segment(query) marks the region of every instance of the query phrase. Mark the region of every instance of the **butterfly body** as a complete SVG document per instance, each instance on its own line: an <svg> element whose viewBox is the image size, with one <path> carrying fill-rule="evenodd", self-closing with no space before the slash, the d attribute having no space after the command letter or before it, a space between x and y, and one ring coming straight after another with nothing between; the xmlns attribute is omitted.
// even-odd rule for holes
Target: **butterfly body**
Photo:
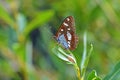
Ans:
<svg viewBox="0 0 120 80"><path fill-rule="evenodd" d="M74 50L76 47L78 40L78 38L76 34L75 28L75 24L74 20L72 16L67 16L69 17L65 18L63 22L57 32L55 36L55 37L58 42L59 43L63 45L66 49Z"/></svg>

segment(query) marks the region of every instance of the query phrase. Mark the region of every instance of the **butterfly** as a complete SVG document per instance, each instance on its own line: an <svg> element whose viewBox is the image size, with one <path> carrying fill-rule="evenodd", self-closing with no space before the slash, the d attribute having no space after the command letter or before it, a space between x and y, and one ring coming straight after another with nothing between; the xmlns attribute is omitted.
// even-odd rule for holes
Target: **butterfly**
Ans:
<svg viewBox="0 0 120 80"><path fill-rule="evenodd" d="M76 34L75 23L74 18L71 16L69 16L65 18L62 23L56 34L55 33L55 38L58 42L58 43L62 44L63 48L64 46L66 50L67 49L74 50L76 47L78 42L78 38Z"/></svg>

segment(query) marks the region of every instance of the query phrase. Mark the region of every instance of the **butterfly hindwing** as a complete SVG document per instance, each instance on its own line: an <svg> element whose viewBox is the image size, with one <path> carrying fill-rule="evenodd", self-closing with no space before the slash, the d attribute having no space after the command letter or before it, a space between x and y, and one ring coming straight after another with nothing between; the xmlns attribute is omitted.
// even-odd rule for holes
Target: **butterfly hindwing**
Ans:
<svg viewBox="0 0 120 80"><path fill-rule="evenodd" d="M65 18L63 22L57 32L55 36L56 36L57 41L61 44L67 49L74 50L76 47L76 45L78 41L76 34L75 28L75 24L74 20L72 16L67 16L69 17Z"/></svg>

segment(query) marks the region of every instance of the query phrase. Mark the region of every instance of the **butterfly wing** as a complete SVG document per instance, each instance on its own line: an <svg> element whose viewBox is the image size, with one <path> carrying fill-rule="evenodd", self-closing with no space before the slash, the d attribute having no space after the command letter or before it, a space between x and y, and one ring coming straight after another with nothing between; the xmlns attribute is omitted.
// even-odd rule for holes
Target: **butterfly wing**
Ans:
<svg viewBox="0 0 120 80"><path fill-rule="evenodd" d="M75 24L74 20L72 16L67 16L69 17L65 18L63 22L58 30L58 31L55 36L56 36L57 41L63 45L66 49L74 50L76 47L76 45L78 41L78 39L76 35Z"/></svg>

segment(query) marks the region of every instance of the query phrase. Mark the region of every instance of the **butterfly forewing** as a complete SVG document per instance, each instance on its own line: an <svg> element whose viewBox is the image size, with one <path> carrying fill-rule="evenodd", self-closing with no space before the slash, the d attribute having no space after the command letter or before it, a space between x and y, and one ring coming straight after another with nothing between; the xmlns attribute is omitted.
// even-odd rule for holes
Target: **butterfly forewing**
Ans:
<svg viewBox="0 0 120 80"><path fill-rule="evenodd" d="M56 36L57 41L63 45L66 49L74 50L76 47L76 45L78 41L78 37L76 35L75 24L74 20L72 16L67 16L69 17L65 18L63 22L57 32L55 36Z"/></svg>

